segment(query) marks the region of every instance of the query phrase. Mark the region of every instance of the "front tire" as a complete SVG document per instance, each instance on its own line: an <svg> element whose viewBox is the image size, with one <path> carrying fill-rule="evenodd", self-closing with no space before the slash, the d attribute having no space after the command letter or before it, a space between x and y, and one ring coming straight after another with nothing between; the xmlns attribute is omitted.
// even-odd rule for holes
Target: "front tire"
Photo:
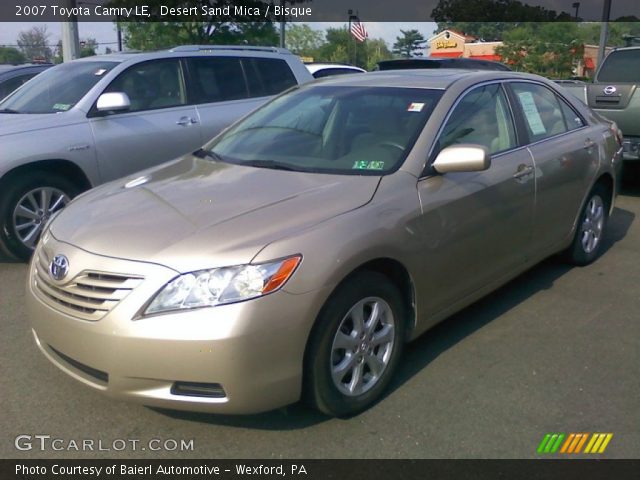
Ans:
<svg viewBox="0 0 640 480"><path fill-rule="evenodd" d="M587 265L593 262L601 253L603 240L608 220L609 204L610 195L608 189L601 184L596 184L590 193L580 215L573 242L571 246L565 252L565 259L570 263L581 266Z"/></svg>
<svg viewBox="0 0 640 480"><path fill-rule="evenodd" d="M405 326L405 310L400 292L385 276L375 272L362 272L347 280L329 299L319 315L307 348L305 366L305 399L313 407L328 415L342 417L354 415L368 408L379 399L391 380L399 362L403 346Z"/></svg>
<svg viewBox="0 0 640 480"><path fill-rule="evenodd" d="M75 185L64 177L42 171L38 171L18 176L8 180L0 198L0 240L5 250L20 260L28 261L48 219L56 212L64 207L80 191Z"/></svg>

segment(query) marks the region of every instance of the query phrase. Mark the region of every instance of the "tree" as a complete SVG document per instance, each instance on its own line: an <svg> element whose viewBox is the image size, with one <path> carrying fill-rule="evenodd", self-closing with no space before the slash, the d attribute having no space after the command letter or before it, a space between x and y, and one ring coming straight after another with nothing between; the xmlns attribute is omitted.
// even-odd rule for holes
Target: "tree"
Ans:
<svg viewBox="0 0 640 480"><path fill-rule="evenodd" d="M256 22L252 15L235 15L232 7L229 15L200 15L173 17L159 17L160 6L186 8L195 7L199 13L202 7L213 8L240 4L249 8L258 7L264 11L267 3L260 0L244 0L240 3L229 0L145 0L153 16L143 22L120 22L124 41L129 48L139 50L157 50L185 44L245 44L272 46L278 44L278 35L271 20ZM109 5L119 7L134 7L139 4L139 0L112 0Z"/></svg>
<svg viewBox="0 0 640 480"><path fill-rule="evenodd" d="M286 45L289 50L298 55L309 57L314 57L317 55L317 51L323 43L323 34L321 31L315 30L305 24L293 24L288 26L286 32Z"/></svg>
<svg viewBox="0 0 640 480"><path fill-rule="evenodd" d="M526 5L517 0L475 0L471 3L467 0L440 0L432 12L432 17L438 24L439 29L442 29L441 22L543 22L547 22L559 20L568 21L572 20L572 16L565 12L558 13L539 6Z"/></svg>
<svg viewBox="0 0 640 480"><path fill-rule="evenodd" d="M398 36L393 46L393 53L405 57L409 57L422 56L424 47L426 40L422 34L417 30L413 29L411 30L401 30L402 36Z"/></svg>
<svg viewBox="0 0 640 480"><path fill-rule="evenodd" d="M26 62L26 58L18 49L11 47L0 47L0 64L18 64Z"/></svg>
<svg viewBox="0 0 640 480"><path fill-rule="evenodd" d="M80 39L80 57L82 58L84 57L95 56L97 53L98 44L95 38Z"/></svg>
<svg viewBox="0 0 640 480"><path fill-rule="evenodd" d="M571 22L545 22L543 23L526 23L504 34L504 44L496 49L496 53L502 57L504 62L508 64L515 70L539 74L548 77L561 78L570 76L577 61L583 57L584 47L578 24Z"/></svg>
<svg viewBox="0 0 640 480"><path fill-rule="evenodd" d="M521 24L514 22L455 22L447 21L445 22L438 22L438 31L449 30L454 30L474 37L482 41L501 41L505 32L509 31Z"/></svg>
<svg viewBox="0 0 640 480"><path fill-rule="evenodd" d="M314 56L314 60L322 62L352 64L368 70L373 69L379 61L391 58L391 53L383 39L368 39L361 43L355 42L353 37L346 26L341 28L327 28L325 36L325 41L319 48Z"/></svg>
<svg viewBox="0 0 640 480"><path fill-rule="evenodd" d="M609 34L607 40L607 46L618 47L625 46L626 42L625 37L632 36L640 36L640 22L634 21L627 21L625 17L624 21L617 20L609 23ZM581 37L584 43L597 45L599 42L601 23L599 22L579 23Z"/></svg>
<svg viewBox="0 0 640 480"><path fill-rule="evenodd" d="M42 26L35 26L28 30L20 32L17 39L17 43L19 48L26 58L32 61L37 60L51 61L53 53L51 49L48 45L48 40L50 35L47 31L46 25Z"/></svg>
<svg viewBox="0 0 640 480"><path fill-rule="evenodd" d="M85 39L80 39L80 58L92 56L96 55L98 46L97 41L93 38L90 37ZM59 40L56 45L53 57L52 58L53 63L58 64L63 63L63 55L62 42L63 41Z"/></svg>

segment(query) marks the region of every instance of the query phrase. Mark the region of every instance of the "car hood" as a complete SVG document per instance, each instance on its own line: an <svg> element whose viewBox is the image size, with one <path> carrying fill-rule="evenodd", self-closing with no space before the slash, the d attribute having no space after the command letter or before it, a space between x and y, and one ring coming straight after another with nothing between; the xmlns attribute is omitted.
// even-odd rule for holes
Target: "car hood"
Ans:
<svg viewBox="0 0 640 480"><path fill-rule="evenodd" d="M137 180L132 177L108 184L88 192L65 208L52 223L49 231L57 239L96 254L161 264L182 272L219 266L249 263L262 248L270 243L340 214L359 207L370 201L377 187L380 176L364 176L316 174L248 167L204 160L190 155L162 167L139 173Z"/></svg>
<svg viewBox="0 0 640 480"><path fill-rule="evenodd" d="M61 126L76 123L83 120L82 116L73 111L45 114L12 114L0 113L0 137L2 136Z"/></svg>

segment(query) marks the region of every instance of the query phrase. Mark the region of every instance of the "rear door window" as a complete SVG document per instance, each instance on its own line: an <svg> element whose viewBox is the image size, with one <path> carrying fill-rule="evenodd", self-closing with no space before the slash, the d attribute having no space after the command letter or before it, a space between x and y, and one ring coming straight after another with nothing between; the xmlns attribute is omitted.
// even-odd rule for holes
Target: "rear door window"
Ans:
<svg viewBox="0 0 640 480"><path fill-rule="evenodd" d="M560 134L564 133L576 127L572 126L569 128L565 119L562 103L558 97L549 89L539 84L513 82L511 84L516 98L524 117L524 123L531 142L535 142Z"/></svg>
<svg viewBox="0 0 640 480"><path fill-rule="evenodd" d="M296 85L297 81L286 61L280 59L270 58L246 58L243 60L246 67L246 72L251 88L251 96L269 96L278 94L291 87Z"/></svg>
<svg viewBox="0 0 640 480"><path fill-rule="evenodd" d="M240 58L222 56L218 57L193 57L187 59L193 91L193 103L200 104L236 100L248 98L249 94Z"/></svg>

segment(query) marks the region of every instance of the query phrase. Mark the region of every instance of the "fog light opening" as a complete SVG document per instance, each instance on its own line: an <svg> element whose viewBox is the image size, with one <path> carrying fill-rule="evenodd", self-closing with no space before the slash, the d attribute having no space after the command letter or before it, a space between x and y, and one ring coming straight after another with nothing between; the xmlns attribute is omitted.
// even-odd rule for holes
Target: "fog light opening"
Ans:
<svg viewBox="0 0 640 480"><path fill-rule="evenodd" d="M185 382L174 382L171 388L171 395L204 397L213 398L225 398L226 394L222 386L217 383L207 383Z"/></svg>

